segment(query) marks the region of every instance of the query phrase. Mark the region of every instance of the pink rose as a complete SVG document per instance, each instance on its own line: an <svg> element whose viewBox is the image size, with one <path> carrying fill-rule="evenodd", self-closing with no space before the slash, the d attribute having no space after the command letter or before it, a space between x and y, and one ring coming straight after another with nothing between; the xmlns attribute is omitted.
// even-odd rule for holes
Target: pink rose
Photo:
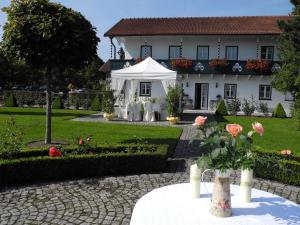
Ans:
<svg viewBox="0 0 300 225"><path fill-rule="evenodd" d="M201 126L205 124L207 117L199 116L197 118L196 116L195 123L194 122L193 126Z"/></svg>
<svg viewBox="0 0 300 225"><path fill-rule="evenodd" d="M290 150L282 150L280 153L283 155L292 155L292 151Z"/></svg>
<svg viewBox="0 0 300 225"><path fill-rule="evenodd" d="M236 137L243 131L243 127L241 125L237 124L227 124L226 127L227 132L229 132L232 136L233 137L235 138Z"/></svg>
<svg viewBox="0 0 300 225"><path fill-rule="evenodd" d="M79 145L83 145L84 143L82 138L80 138L79 141Z"/></svg>
<svg viewBox="0 0 300 225"><path fill-rule="evenodd" d="M264 129L261 123L256 122L252 124L252 126L253 130L261 136L263 135L264 131Z"/></svg>

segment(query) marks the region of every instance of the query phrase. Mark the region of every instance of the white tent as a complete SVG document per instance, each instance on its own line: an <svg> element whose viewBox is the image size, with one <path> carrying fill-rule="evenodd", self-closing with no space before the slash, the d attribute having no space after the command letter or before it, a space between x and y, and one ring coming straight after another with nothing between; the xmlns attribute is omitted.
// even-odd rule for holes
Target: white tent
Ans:
<svg viewBox="0 0 300 225"><path fill-rule="evenodd" d="M137 64L123 69L117 70L111 70L112 89L116 91L115 92L116 96L119 96L122 89L124 85L125 80L131 80L131 87L130 94L132 98L137 88L138 81L143 80L159 80L162 82L164 90L167 93L169 86L175 86L176 83L177 73L176 71L169 70L154 60L150 56L148 58Z"/></svg>

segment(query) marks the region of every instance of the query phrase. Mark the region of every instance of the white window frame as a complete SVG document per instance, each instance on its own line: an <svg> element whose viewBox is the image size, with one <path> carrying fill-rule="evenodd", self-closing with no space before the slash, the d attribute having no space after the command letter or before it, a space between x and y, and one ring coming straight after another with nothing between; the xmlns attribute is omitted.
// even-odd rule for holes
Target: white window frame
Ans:
<svg viewBox="0 0 300 225"><path fill-rule="evenodd" d="M226 46L226 50L225 55L226 53L226 59L229 60L236 60L234 61L238 60L238 46ZM234 53L233 49L236 50L236 57L232 57L234 56L233 52Z"/></svg>
<svg viewBox="0 0 300 225"><path fill-rule="evenodd" d="M274 46L261 46L261 59L272 60L273 60L274 56ZM263 55L263 48L266 48L266 52L264 58ZM271 52L272 54L269 53Z"/></svg>
<svg viewBox="0 0 300 225"><path fill-rule="evenodd" d="M197 48L197 60L209 60L209 46L205 45L207 46L203 45L198 45ZM201 51L198 50L202 49L201 50ZM204 50L205 48L205 52Z"/></svg>
<svg viewBox="0 0 300 225"><path fill-rule="evenodd" d="M169 59L176 59L181 58L181 46L179 45L170 45L169 48ZM175 50L176 48L176 52Z"/></svg>
<svg viewBox="0 0 300 225"><path fill-rule="evenodd" d="M259 85L259 100L272 100L272 86L270 85ZM268 87L270 89L268 93L267 91ZM268 95L266 94L269 93Z"/></svg>
<svg viewBox="0 0 300 225"><path fill-rule="evenodd" d="M237 96L237 84L224 84L224 99L235 99ZM228 90L226 89L229 88ZM227 94L228 91L228 96Z"/></svg>
<svg viewBox="0 0 300 225"><path fill-rule="evenodd" d="M151 93L152 83L150 82L140 82L140 96L151 97Z"/></svg>

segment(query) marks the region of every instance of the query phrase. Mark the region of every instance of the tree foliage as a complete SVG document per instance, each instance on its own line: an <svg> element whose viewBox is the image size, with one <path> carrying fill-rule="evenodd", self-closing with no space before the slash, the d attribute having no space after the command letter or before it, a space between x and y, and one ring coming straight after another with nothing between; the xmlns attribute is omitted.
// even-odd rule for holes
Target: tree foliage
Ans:
<svg viewBox="0 0 300 225"><path fill-rule="evenodd" d="M300 98L300 63L299 65L300 57L300 0L291 0L291 2L294 6L291 19L287 21L279 21L278 24L280 28L283 32L280 36L278 41L279 55L280 59L283 63L281 71L278 72L273 82L273 86L280 91L285 92L291 92L295 98Z"/></svg>

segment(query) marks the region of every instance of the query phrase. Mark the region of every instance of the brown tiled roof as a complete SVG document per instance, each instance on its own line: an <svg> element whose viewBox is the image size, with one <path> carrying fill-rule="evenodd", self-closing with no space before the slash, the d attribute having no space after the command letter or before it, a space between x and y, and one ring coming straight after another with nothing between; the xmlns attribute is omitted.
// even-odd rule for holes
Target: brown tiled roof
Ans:
<svg viewBox="0 0 300 225"><path fill-rule="evenodd" d="M105 36L140 36L163 35L260 35L279 35L281 32L277 25L277 20L288 20L289 16L245 16L243 17L194 17L172 18L141 18L123 19L121 20L109 30L105 34Z"/></svg>

